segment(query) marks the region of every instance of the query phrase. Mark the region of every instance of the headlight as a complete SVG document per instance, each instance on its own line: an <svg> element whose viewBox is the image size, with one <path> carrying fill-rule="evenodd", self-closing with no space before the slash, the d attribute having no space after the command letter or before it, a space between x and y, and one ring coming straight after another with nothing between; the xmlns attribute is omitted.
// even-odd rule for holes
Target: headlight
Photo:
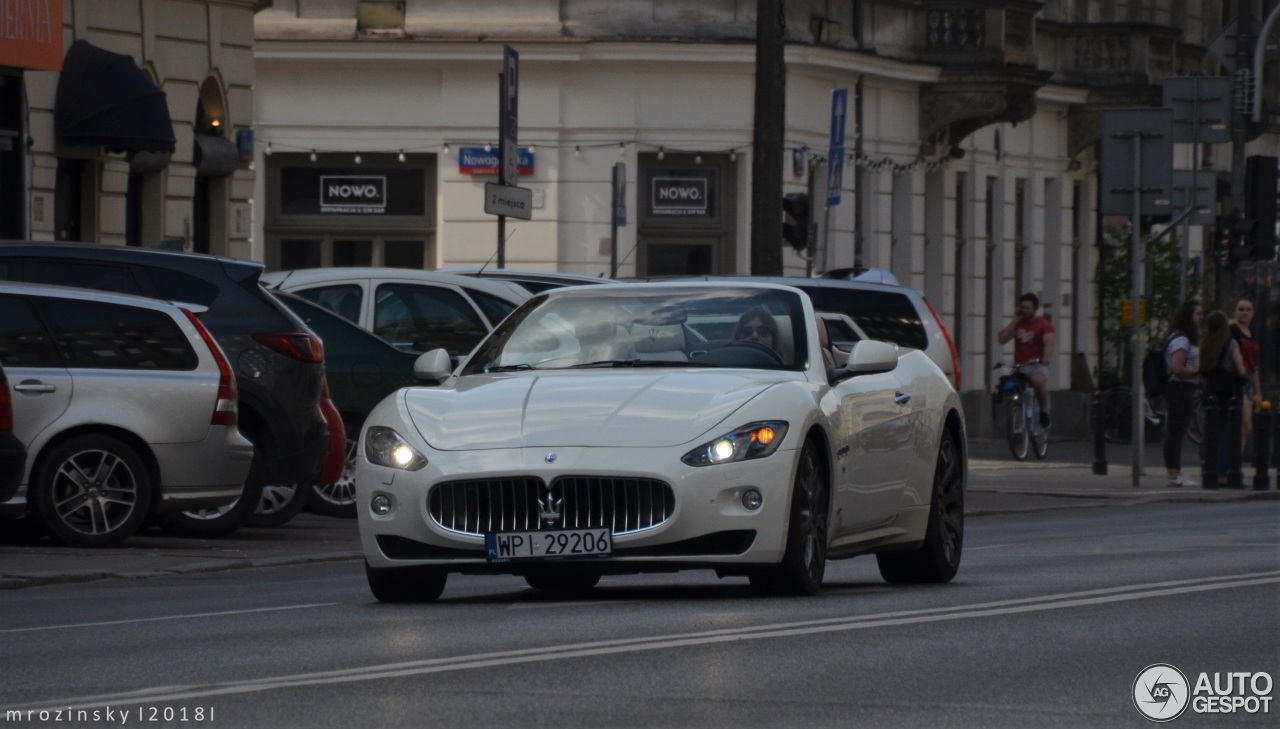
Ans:
<svg viewBox="0 0 1280 729"><path fill-rule="evenodd" d="M788 423L780 421L768 421L749 424L698 447L683 456L681 461L692 466L704 466L767 457L776 451L781 444L787 431Z"/></svg>
<svg viewBox="0 0 1280 729"><path fill-rule="evenodd" d="M420 469L427 464L426 458L404 440L400 435L390 428L375 426L368 429L365 439L365 455L370 462L379 465L409 471L414 471Z"/></svg>

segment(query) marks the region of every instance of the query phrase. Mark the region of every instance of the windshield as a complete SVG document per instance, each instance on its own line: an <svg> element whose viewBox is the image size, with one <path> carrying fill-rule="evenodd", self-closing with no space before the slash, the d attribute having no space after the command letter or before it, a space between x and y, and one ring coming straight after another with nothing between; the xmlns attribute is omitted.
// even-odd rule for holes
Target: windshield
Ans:
<svg viewBox="0 0 1280 729"><path fill-rule="evenodd" d="M793 292L768 288L647 286L640 284L601 291L597 286L562 290L534 298L506 319L470 358L460 374L595 367L634 367L679 366L800 370L808 368L802 298Z"/></svg>

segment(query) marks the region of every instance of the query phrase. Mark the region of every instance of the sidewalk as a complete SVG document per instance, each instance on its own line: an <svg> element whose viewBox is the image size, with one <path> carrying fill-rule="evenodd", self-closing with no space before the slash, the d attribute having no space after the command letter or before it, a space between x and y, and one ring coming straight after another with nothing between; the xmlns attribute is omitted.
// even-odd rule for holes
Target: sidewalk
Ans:
<svg viewBox="0 0 1280 729"><path fill-rule="evenodd" d="M26 543L0 535L0 590L109 578L140 579L173 575L331 561L351 561L355 570L362 559L356 522L304 513L282 527L270 529L242 529L222 539L196 539L172 537L154 528L132 538L119 548L95 549L64 547L46 539ZM1004 441L975 440L969 442L970 465L966 512L969 517L1073 508L1118 506L1155 502L1213 502L1280 498L1273 472L1270 491L1252 491L1253 468L1245 465L1245 490L1205 490L1195 486L1168 488L1158 443L1144 445L1144 475L1136 489L1132 484L1132 452L1128 446L1108 445L1106 475L1093 475L1093 443L1075 441L1051 442L1046 460L1014 461ZM1184 478L1199 485L1200 471L1194 449L1188 448L1183 455Z"/></svg>

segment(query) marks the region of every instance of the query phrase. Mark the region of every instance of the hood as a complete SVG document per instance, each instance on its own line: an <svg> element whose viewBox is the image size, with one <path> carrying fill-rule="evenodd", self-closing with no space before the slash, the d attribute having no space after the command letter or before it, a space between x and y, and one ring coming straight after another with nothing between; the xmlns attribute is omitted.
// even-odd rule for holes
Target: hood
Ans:
<svg viewBox="0 0 1280 729"><path fill-rule="evenodd" d="M438 450L467 450L532 447L660 447L680 445L699 437L786 375L748 376L704 370L689 372L586 372L580 370L538 374L520 373L464 377L452 388L409 388L404 401L411 421L431 447Z"/></svg>

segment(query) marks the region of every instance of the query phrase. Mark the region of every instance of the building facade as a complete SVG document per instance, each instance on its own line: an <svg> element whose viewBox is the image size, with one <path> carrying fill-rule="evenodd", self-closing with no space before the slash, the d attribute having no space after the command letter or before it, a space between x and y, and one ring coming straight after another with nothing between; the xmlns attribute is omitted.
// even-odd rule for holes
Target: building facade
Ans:
<svg viewBox="0 0 1280 729"><path fill-rule="evenodd" d="M356 264L425 266L492 265L498 250L496 217L484 213L484 183L493 182L499 131L499 81L505 44L519 53L520 185L533 190L532 220L506 220L505 265L602 274L617 255L619 276L750 272L750 210L757 0L495 0L481 4L444 0L277 0L256 15L256 153L259 170L253 252L271 267ZM1094 274L1100 242L1097 149L1104 109L1157 106L1165 78L1219 73L1209 47L1230 20L1221 0L1098 1L976 0L787 0L786 7L785 191L812 193L820 235L811 260L786 247L787 273L817 273L856 265L890 269L901 282L924 290L955 335L968 389L986 389L992 365L1002 357L995 337L1024 291L1038 292L1059 333L1053 388L1071 387L1070 353L1097 361ZM826 206L833 91L848 90L839 204ZM1208 158L1216 176L1230 163L1230 152L1178 146L1179 167ZM625 165L624 222L612 247L613 171ZM1250 153L1275 154L1275 135L1262 135ZM1261 17L1273 3L1245 2ZM1193 227L1193 254L1200 254L1202 234Z"/></svg>
<svg viewBox="0 0 1280 729"><path fill-rule="evenodd" d="M253 183L251 129L253 114L253 13L262 3L251 0L0 0L0 238L100 242L106 244L167 247L250 258Z"/></svg>

